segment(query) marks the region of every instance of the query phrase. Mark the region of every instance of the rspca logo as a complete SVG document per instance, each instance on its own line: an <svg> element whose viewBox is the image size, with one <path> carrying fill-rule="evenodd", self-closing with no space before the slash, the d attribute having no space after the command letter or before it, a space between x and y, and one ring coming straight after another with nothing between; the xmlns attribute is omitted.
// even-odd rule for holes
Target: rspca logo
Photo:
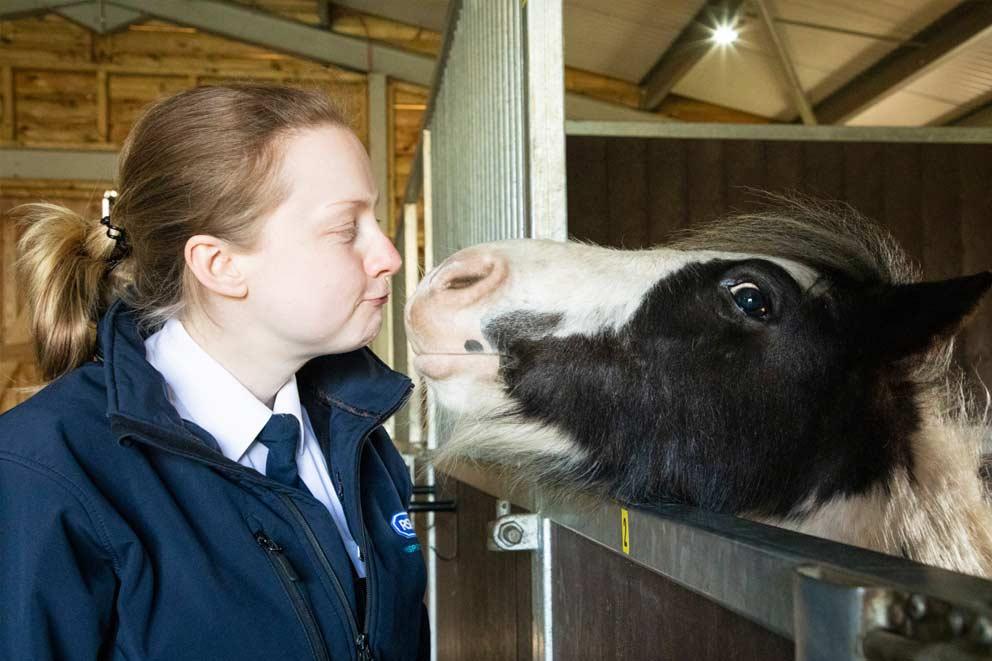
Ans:
<svg viewBox="0 0 992 661"><path fill-rule="evenodd" d="M391 526L396 533L406 538L414 538L416 534L413 524L408 515L404 510L393 515L391 521Z"/></svg>

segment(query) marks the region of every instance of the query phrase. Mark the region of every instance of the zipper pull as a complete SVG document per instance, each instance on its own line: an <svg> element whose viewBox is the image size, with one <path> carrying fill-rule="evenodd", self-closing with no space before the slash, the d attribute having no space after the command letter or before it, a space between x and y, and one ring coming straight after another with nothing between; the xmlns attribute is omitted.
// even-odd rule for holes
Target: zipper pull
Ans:
<svg viewBox="0 0 992 661"><path fill-rule="evenodd" d="M283 569L292 582L296 582L301 579L283 553L284 549L275 542L262 531L255 533L255 538L258 543Z"/></svg>
<svg viewBox="0 0 992 661"><path fill-rule="evenodd" d="M360 633L356 640L356 644L358 651L358 655L359 661L374 661L374 657L368 643L368 635L364 633Z"/></svg>

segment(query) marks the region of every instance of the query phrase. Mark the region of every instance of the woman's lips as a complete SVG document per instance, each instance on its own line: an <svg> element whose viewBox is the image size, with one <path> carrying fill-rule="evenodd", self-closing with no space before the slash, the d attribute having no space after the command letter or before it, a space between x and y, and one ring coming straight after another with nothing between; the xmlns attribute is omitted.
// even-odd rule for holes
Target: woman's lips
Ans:
<svg viewBox="0 0 992 661"><path fill-rule="evenodd" d="M380 306L385 304L389 300L389 295L388 293L380 297L367 299L366 300L374 305Z"/></svg>

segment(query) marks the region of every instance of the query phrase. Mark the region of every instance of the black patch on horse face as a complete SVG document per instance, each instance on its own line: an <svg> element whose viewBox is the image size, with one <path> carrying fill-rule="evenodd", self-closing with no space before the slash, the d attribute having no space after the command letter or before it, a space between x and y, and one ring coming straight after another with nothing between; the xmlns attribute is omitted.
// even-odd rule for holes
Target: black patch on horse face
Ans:
<svg viewBox="0 0 992 661"><path fill-rule="evenodd" d="M879 484L898 466L912 467L908 437L919 425L915 386L892 365L866 361L856 321L862 297L857 287L838 279L815 286L816 294L803 292L783 268L762 259L735 262L719 260L688 266L656 283L625 327L591 336L543 337L502 333L500 376L519 416L562 429L588 453L590 464L579 468L620 500L641 505L681 502L725 512L778 516L792 514L812 496L818 503L838 495L860 494ZM749 316L731 290L736 282L757 286L768 309L764 317Z"/></svg>
<svg viewBox="0 0 992 661"><path fill-rule="evenodd" d="M483 346L480 342L476 340L471 339L464 342L464 348L467 352L471 353L475 353L483 351Z"/></svg>
<svg viewBox="0 0 992 661"><path fill-rule="evenodd" d="M501 314L489 319L483 319L482 326L483 337L498 351L502 353L515 341L526 338L534 339L543 337L554 331L560 324L562 320L562 315L558 313L541 313L525 311L514 311L507 313Z"/></svg>

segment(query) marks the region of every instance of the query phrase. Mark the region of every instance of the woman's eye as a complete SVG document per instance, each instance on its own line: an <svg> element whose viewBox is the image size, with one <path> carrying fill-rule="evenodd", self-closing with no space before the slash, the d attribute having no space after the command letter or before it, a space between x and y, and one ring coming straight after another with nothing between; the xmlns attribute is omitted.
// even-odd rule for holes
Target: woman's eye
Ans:
<svg viewBox="0 0 992 661"><path fill-rule="evenodd" d="M744 282L730 286L729 290L733 298L736 305L746 314L751 317L761 319L767 317L770 311L770 307L765 296L755 284L748 282Z"/></svg>
<svg viewBox="0 0 992 661"><path fill-rule="evenodd" d="M352 242L357 236L358 230L356 224L352 224L346 227L343 227L333 232L333 235L347 242Z"/></svg>

